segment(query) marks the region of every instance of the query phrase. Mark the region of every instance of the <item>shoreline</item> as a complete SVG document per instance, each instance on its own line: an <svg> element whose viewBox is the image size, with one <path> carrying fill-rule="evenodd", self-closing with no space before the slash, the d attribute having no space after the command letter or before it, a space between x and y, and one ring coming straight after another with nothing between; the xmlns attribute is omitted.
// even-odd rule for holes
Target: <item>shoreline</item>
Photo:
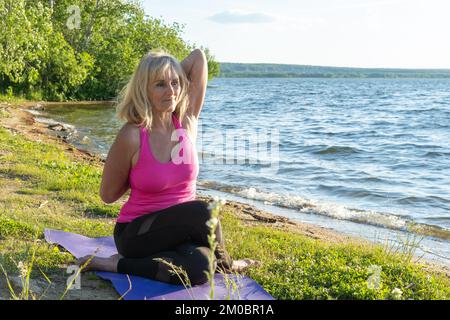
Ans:
<svg viewBox="0 0 450 320"><path fill-rule="evenodd" d="M315 225L310 223L298 222L283 216L277 215L258 209L254 206L236 201L227 201L225 209L231 211L245 226L266 226L274 229L302 235L310 239L317 240L331 245L346 244L354 243L353 244L375 246L378 244L361 237L348 235L334 230ZM64 152L68 152L81 160L90 162L96 165L102 165L104 161L99 156L77 148L63 139L54 136L50 134L51 130L44 124L35 121L34 115L19 108L27 109L36 104L31 102L27 105L21 104L6 104L0 102L0 113L7 112L10 116L6 118L0 116L0 125L12 132L20 133L28 139L37 142L42 142L57 143L64 146ZM421 259L418 262L423 265L426 272L438 273L450 279L450 267L435 261ZM197 194L197 199L209 202L213 197ZM125 202L129 193L127 192L122 198L117 201L117 205Z"/></svg>

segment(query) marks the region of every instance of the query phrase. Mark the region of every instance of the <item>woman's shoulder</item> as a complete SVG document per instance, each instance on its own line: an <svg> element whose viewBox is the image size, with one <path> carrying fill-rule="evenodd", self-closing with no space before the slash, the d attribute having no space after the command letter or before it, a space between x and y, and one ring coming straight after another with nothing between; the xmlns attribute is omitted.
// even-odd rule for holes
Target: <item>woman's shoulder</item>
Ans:
<svg viewBox="0 0 450 320"><path fill-rule="evenodd" d="M116 142L133 149L139 148L140 142L140 128L138 125L131 123L125 123L121 128L118 133L116 138Z"/></svg>
<svg viewBox="0 0 450 320"><path fill-rule="evenodd" d="M124 124L121 128L121 130L134 131L139 131L141 127L137 124L131 123L132 122L128 122Z"/></svg>

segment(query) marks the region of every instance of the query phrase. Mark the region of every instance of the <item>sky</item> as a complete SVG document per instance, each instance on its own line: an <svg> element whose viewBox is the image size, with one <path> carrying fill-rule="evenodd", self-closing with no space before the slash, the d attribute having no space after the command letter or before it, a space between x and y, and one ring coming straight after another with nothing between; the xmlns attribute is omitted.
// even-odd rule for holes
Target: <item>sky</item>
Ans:
<svg viewBox="0 0 450 320"><path fill-rule="evenodd" d="M161 18L167 23L178 22L184 25L183 39L192 44L208 47L218 62L264 63L294 64L326 66L380 68L443 68L450 69L450 0L444 0L196 0L143 0L142 4L147 14L152 17Z"/></svg>

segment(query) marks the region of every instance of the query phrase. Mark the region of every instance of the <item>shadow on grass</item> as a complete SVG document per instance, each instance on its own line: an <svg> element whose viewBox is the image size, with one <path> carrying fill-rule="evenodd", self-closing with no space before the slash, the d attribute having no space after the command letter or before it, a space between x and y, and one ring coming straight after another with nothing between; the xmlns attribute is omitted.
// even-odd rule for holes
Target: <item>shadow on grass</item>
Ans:
<svg viewBox="0 0 450 320"><path fill-rule="evenodd" d="M13 180L17 179L22 181L31 182L37 182L38 180L36 176L37 175L24 173L17 172L13 170L7 169L1 169L0 167L0 174L1 174L6 178Z"/></svg>
<svg viewBox="0 0 450 320"><path fill-rule="evenodd" d="M91 207L87 207L84 211L85 216L88 218L108 218L108 219L112 218L116 218L118 215L118 211L116 207L112 206L89 206Z"/></svg>

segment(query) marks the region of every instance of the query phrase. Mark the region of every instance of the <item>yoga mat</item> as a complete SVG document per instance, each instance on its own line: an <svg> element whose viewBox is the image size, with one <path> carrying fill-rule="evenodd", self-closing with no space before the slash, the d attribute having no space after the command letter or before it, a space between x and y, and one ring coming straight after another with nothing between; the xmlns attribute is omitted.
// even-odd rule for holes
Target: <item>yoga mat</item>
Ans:
<svg viewBox="0 0 450 320"><path fill-rule="evenodd" d="M173 285L158 281L136 276L128 276L124 274L105 272L94 272L99 276L104 279L111 281L115 289L124 300L209 300L210 288L209 282L186 289L183 285ZM47 242L57 244L63 247L77 258L94 254L99 257L108 257L117 253L113 238L112 237L90 238L78 234L56 230L45 229L44 234ZM216 273L214 278L215 282L214 295L214 300L275 300L264 289L248 276L224 275ZM236 282L238 289L234 291L231 285L227 285L232 280Z"/></svg>

